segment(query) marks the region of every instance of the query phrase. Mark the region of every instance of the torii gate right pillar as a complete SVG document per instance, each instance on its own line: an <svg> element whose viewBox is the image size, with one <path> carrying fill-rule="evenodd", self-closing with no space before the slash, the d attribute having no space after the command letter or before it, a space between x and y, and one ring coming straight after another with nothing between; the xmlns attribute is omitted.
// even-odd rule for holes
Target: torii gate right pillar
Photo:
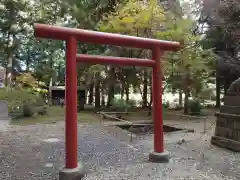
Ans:
<svg viewBox="0 0 240 180"><path fill-rule="evenodd" d="M161 58L163 54L163 50L162 52L158 47L152 49L152 58L155 62L155 65L153 66L152 75L152 85L153 93L152 91L153 97L153 110L154 130L154 152L150 153L149 157L149 161L154 162L168 162L169 160L169 153L166 151L164 151L164 141L163 122L163 118L162 99L162 95L163 91L162 86L162 81L161 62Z"/></svg>

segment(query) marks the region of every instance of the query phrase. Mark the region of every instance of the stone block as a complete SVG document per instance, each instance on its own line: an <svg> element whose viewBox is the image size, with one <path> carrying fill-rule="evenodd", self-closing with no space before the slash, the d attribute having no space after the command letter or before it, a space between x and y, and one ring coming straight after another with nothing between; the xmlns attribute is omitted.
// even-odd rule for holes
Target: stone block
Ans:
<svg viewBox="0 0 240 180"><path fill-rule="evenodd" d="M227 123L226 119L224 117L220 117L220 115L217 119L216 124L217 127L225 127Z"/></svg>
<svg viewBox="0 0 240 180"><path fill-rule="evenodd" d="M233 82L230 86L226 93L227 96L240 96L240 78L239 78Z"/></svg>
<svg viewBox="0 0 240 180"><path fill-rule="evenodd" d="M225 96L224 99L224 105L227 106L240 106L240 96Z"/></svg>
<svg viewBox="0 0 240 180"><path fill-rule="evenodd" d="M235 120L236 117L230 114L226 114L220 113L217 119L216 125L220 127L233 128L234 128L234 124Z"/></svg>
<svg viewBox="0 0 240 180"><path fill-rule="evenodd" d="M80 179L84 178L85 174L85 170L83 168L82 164L79 163L77 168L71 169L67 169L63 168L59 173L59 180L82 180Z"/></svg>
<svg viewBox="0 0 240 180"><path fill-rule="evenodd" d="M0 100L0 120L9 119L8 108L8 103L6 101Z"/></svg>
<svg viewBox="0 0 240 180"><path fill-rule="evenodd" d="M238 137L239 134L238 131L234 130L232 130L231 138L228 138L236 141L238 141L239 138Z"/></svg>
<svg viewBox="0 0 240 180"><path fill-rule="evenodd" d="M149 154L149 160L150 162L159 163L165 163L169 162L169 153L166 151L161 153L155 152L153 152Z"/></svg>
<svg viewBox="0 0 240 180"><path fill-rule="evenodd" d="M8 111L8 105L6 101L0 100L0 131L5 130L7 129L10 123L11 119L9 116Z"/></svg>
<svg viewBox="0 0 240 180"><path fill-rule="evenodd" d="M233 82L227 91L226 95L224 98L224 106L221 107L219 112L215 114L217 118L216 126L215 131L215 136L211 139L212 144L218 145L218 146L233 150L234 151L240 151L240 78Z"/></svg>
<svg viewBox="0 0 240 180"><path fill-rule="evenodd" d="M218 136L222 137L227 138L231 137L232 131L232 130L227 128L221 127L216 127L215 134L217 136Z"/></svg>
<svg viewBox="0 0 240 180"><path fill-rule="evenodd" d="M231 151L240 152L240 142L225 138L217 136L213 136L211 139L211 143L214 145L224 148L231 150Z"/></svg>
<svg viewBox="0 0 240 180"><path fill-rule="evenodd" d="M216 127L215 130L215 135L221 137L234 140L237 141L239 141L240 143L240 131L238 130L231 129L222 127Z"/></svg>
<svg viewBox="0 0 240 180"><path fill-rule="evenodd" d="M234 128L234 118L236 117L230 116L229 117L228 116L226 120L227 124L226 122L226 127L232 129Z"/></svg>
<svg viewBox="0 0 240 180"><path fill-rule="evenodd" d="M238 136L237 134L238 137L236 141L240 142L240 131L237 131Z"/></svg>
<svg viewBox="0 0 240 180"><path fill-rule="evenodd" d="M234 129L239 130L240 132L240 120L235 120L234 123Z"/></svg>
<svg viewBox="0 0 240 180"><path fill-rule="evenodd" d="M221 106L220 111L221 113L225 113L232 114L240 115L240 106L235 106L223 105L225 106Z"/></svg>

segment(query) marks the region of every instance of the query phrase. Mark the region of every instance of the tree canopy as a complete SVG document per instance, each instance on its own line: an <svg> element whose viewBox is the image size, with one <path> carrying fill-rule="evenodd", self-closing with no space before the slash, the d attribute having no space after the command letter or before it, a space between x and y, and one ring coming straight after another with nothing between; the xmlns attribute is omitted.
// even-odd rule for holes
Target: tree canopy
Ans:
<svg viewBox="0 0 240 180"><path fill-rule="evenodd" d="M165 53L162 60L163 70L164 90L170 92L179 92L179 100L184 93L186 98L190 97L201 97L204 90L212 80L215 75L216 60L216 55L217 51L225 51L231 60L224 62L228 64L237 64L237 54L239 50L238 16L239 6L236 0L227 1L218 8L220 20L208 22L209 27L204 36L199 29L199 22L195 17L200 16L201 12L196 10L202 5L198 2L194 4L187 2L181 4L177 1L165 2L154 0L146 1L142 0L101 0L97 1L89 0L84 0L80 1L74 0L65 1L61 0L33 0L29 1L21 0L0 0L0 12L1 16L0 20L0 50L2 55L0 59L1 65L6 68L7 79L5 85L10 88L14 87L14 82L22 81L24 73L32 81L43 82L47 86L52 82L57 85L65 85L65 43L61 41L41 40L35 38L33 34L33 23L39 23L50 24L69 27L94 30L150 38L160 39L181 42L181 50L173 53ZM129 102L129 95L132 91L140 93L142 97L142 106L151 106L151 69L140 67L124 67L109 65L95 65L81 64L77 66L78 72L78 79L79 83L83 81L90 95L89 102L91 104L94 98L96 107L105 104L105 96L108 97L107 105L111 105L114 94L118 93ZM86 54L95 54L128 57L147 58L151 58L151 53L146 50L104 45L98 45L86 44L79 42L79 47L78 52ZM187 6L189 11L185 11ZM95 90L95 98L93 96Z"/></svg>

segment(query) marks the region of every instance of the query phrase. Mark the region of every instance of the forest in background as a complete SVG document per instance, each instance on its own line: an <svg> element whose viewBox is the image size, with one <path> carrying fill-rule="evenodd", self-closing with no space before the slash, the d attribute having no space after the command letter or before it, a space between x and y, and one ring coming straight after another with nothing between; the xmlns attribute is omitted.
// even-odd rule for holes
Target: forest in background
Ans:
<svg viewBox="0 0 240 180"><path fill-rule="evenodd" d="M183 107L187 114L189 97L208 100L210 96L216 99L216 107L220 107L220 93L226 91L232 82L239 77L239 38L240 6L239 0L222 1L218 0L192 0L188 1L168 0L141 0L84 0L80 1L74 0L65 1L61 0L0 0L0 11L1 15L0 28L0 65L6 68L6 93L4 88L1 99L6 99L13 95L6 95L14 89L18 89L20 84L28 84L31 88L48 87L51 81L56 85L65 85L65 43L61 41L39 40L33 36L33 23L40 23L115 33L181 42L181 50L176 53L166 53L162 61L164 77L164 92L179 93L179 107ZM142 98L141 107L151 107L152 102L151 89L151 69L140 67L125 67L109 65L100 65L78 64L78 83L83 80L89 95L89 104L94 103L95 107L106 106L111 106L115 93L125 97L124 101L129 102L130 89L141 94ZM79 43L78 53L143 58L147 58L151 55L145 50L125 48L113 46L103 46ZM34 98L26 96L16 95L15 99L27 98L26 102ZM208 84L216 84L216 97L213 89ZM105 103L105 96L108 97Z"/></svg>

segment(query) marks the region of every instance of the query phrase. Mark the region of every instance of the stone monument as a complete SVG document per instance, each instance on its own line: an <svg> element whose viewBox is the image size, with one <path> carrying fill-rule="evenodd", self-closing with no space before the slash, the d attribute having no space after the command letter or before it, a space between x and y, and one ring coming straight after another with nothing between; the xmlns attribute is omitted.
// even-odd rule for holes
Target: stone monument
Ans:
<svg viewBox="0 0 240 180"><path fill-rule="evenodd" d="M0 131L3 130L5 130L9 124L11 120L11 119L8 114L8 103L6 101L0 100Z"/></svg>
<svg viewBox="0 0 240 180"><path fill-rule="evenodd" d="M233 151L240 152L240 78L239 78L231 84L231 85L227 91L226 95L224 98L224 105L220 107L220 112L216 113L217 120L216 122L215 135L212 137L211 142L213 144Z"/></svg>

